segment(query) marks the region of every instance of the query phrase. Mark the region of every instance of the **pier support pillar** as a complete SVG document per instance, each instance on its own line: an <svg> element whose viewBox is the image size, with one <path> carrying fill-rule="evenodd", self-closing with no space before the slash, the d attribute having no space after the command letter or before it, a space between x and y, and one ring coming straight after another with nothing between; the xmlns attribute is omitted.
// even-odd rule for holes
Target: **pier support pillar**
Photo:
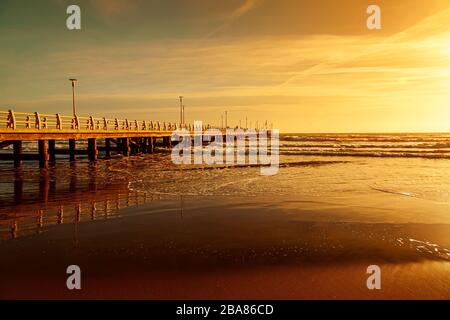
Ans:
<svg viewBox="0 0 450 320"><path fill-rule="evenodd" d="M147 154L148 153L152 153L149 150L150 138L146 137L144 138L142 138L142 151Z"/></svg>
<svg viewBox="0 0 450 320"><path fill-rule="evenodd" d="M163 137L163 143L164 147L169 148L171 148L172 147L171 142L171 137Z"/></svg>
<svg viewBox="0 0 450 320"><path fill-rule="evenodd" d="M13 143L14 161L14 167L16 168L20 168L22 165L22 141L14 141Z"/></svg>
<svg viewBox="0 0 450 320"><path fill-rule="evenodd" d="M56 144L55 140L48 140L49 159L49 161L53 163L53 165L56 161Z"/></svg>
<svg viewBox="0 0 450 320"><path fill-rule="evenodd" d="M39 167L42 168L48 168L48 162L49 158L48 149L48 144L47 140L40 140L38 141L39 157Z"/></svg>
<svg viewBox="0 0 450 320"><path fill-rule="evenodd" d="M129 138L122 138L121 147L122 154L125 156L129 156L130 154L130 143Z"/></svg>
<svg viewBox="0 0 450 320"><path fill-rule="evenodd" d="M96 161L98 157L98 150L97 145L96 138L89 138L88 141L88 156L90 161Z"/></svg>
<svg viewBox="0 0 450 320"><path fill-rule="evenodd" d="M147 152L148 139L144 137L145 138L141 138L141 149L142 153L146 154Z"/></svg>
<svg viewBox="0 0 450 320"><path fill-rule="evenodd" d="M137 137L136 140L137 147L136 150L137 153L145 153L145 152L143 144L143 138Z"/></svg>
<svg viewBox="0 0 450 320"><path fill-rule="evenodd" d="M111 156L111 139L109 138L105 138L105 154L106 158L110 158Z"/></svg>
<svg viewBox="0 0 450 320"><path fill-rule="evenodd" d="M74 139L69 139L69 149L70 161L75 161L76 159L76 140Z"/></svg>
<svg viewBox="0 0 450 320"><path fill-rule="evenodd" d="M155 139L153 137L149 137L151 138L148 138L148 141L147 152L151 154L154 153L154 145Z"/></svg>
<svg viewBox="0 0 450 320"><path fill-rule="evenodd" d="M130 143L130 153L131 155L135 154L139 152L138 141L138 139L136 138L131 138L129 139Z"/></svg>

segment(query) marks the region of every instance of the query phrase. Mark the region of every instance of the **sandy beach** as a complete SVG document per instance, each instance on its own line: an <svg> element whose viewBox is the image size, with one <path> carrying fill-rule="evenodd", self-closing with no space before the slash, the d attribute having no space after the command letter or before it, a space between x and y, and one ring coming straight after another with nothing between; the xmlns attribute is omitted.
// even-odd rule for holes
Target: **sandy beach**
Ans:
<svg viewBox="0 0 450 320"><path fill-rule="evenodd" d="M171 201L122 209L124 218L64 225L37 236L31 236L2 245L0 252L5 259L0 267L2 284L0 294L2 298L127 299L364 299L448 299L450 262L435 256L417 254L418 245L400 245L396 240L412 236L419 238L424 234L433 235L435 241L440 243L450 232L448 225L430 225L424 230L423 226L404 224L372 224L302 221L304 216L327 214L311 206L308 210L278 214L269 209L254 210L255 200L218 206L209 200L202 206L186 204L181 215L179 203ZM68 291L65 286L65 267L75 262L83 269L83 289L77 292ZM366 267L372 264L379 264L383 271L383 291L368 291L366 285Z"/></svg>

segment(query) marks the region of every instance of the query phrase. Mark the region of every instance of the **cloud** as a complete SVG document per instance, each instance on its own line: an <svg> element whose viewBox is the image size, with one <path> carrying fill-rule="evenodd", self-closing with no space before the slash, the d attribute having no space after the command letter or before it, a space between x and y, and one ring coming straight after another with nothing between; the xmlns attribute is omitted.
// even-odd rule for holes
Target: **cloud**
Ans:
<svg viewBox="0 0 450 320"><path fill-rule="evenodd" d="M244 3L226 16L223 23L218 27L209 33L205 38L209 38L218 33L222 31L228 27L235 21L239 19L241 17L257 7L262 1L263 0L244 0Z"/></svg>
<svg viewBox="0 0 450 320"><path fill-rule="evenodd" d="M449 29L450 9L446 9L398 33L388 37L355 36L337 37L348 41L340 44L330 39L329 47L333 49L333 54L308 68L296 72L280 83L279 87L287 87L293 84L305 81L316 76L325 74L330 75L354 74L362 76L362 70L366 70L366 79L380 78L380 74L384 73L386 83L390 81L392 85L399 84L406 79L411 80L435 78L439 80L448 80L444 83L448 85L449 65L449 60L445 53L449 49L450 35ZM365 63L373 68L360 68ZM393 81L394 77L403 81Z"/></svg>

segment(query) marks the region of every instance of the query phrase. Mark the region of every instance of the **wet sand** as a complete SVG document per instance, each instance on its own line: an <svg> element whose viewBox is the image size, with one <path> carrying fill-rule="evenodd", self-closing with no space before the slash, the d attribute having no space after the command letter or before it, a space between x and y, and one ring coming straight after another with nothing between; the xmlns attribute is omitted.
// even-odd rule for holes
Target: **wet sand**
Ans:
<svg viewBox="0 0 450 320"><path fill-rule="evenodd" d="M196 197L198 198L160 200L146 203L136 203L119 210L110 218L76 222L54 226L1 243L0 254L3 258L0 267L0 298L63 299L87 298L92 299L364 299L450 299L450 237L450 226L445 224L382 223L338 220L340 215L347 216L354 209L330 205L326 208L323 204L298 198L284 199L221 197ZM82 272L82 291L70 291L66 289L66 267L72 264L80 265ZM366 268L373 264L380 265L382 272L382 289L370 291L366 286Z"/></svg>

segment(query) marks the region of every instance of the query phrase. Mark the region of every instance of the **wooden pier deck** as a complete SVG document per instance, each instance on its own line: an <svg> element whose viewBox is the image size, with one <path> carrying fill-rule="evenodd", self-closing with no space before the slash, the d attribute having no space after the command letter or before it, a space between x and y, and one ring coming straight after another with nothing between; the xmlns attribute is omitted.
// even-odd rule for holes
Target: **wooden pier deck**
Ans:
<svg viewBox="0 0 450 320"><path fill-rule="evenodd" d="M48 164L54 162L57 154L68 154L70 161L76 161L76 154L87 154L91 161L97 161L100 148L105 153L105 157L111 156L112 151L128 156L134 152L153 153L156 139L162 140L163 146L170 148L172 131L183 128L191 132L195 131L193 125L168 122L150 121L142 121L123 119L113 119L93 117L69 116L57 114L48 114L16 112L10 111L0 111L0 150L13 145L12 154L0 153L0 160L14 160L14 167L22 167L22 160L38 160L41 168L46 168ZM38 141L38 154L23 153L22 141ZM56 149L56 140L68 140L68 150ZM77 150L77 141L81 139L88 139L87 150ZM104 147L98 148L97 139L104 139ZM212 127L208 125L201 128L205 130Z"/></svg>

